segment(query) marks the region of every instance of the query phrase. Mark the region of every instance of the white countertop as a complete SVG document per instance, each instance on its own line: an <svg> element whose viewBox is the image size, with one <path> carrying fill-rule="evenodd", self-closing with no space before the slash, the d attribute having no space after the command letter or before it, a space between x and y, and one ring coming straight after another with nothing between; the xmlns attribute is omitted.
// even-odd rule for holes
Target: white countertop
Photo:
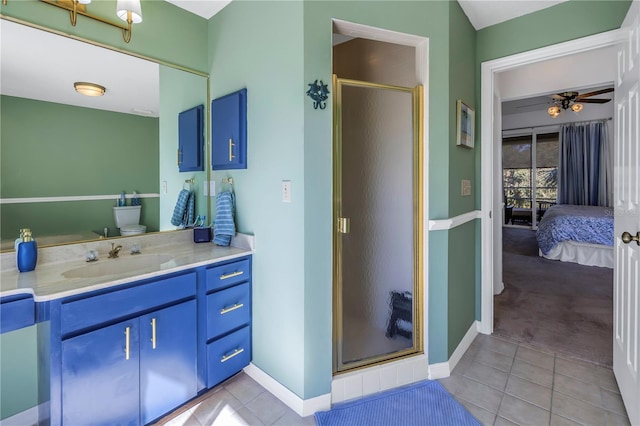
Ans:
<svg viewBox="0 0 640 426"><path fill-rule="evenodd" d="M164 238L156 244L142 238L133 239L111 240L100 242L99 260L95 262L86 262L84 256L78 256L78 250L86 250L88 246L84 245L76 249L69 261L39 262L34 271L21 273L15 268L6 268L0 272L0 297L19 294L32 294L36 302L42 302L110 287L143 279L153 278L170 273L253 254L252 248L236 247L221 247L211 243L193 243L189 235L173 234L174 238L170 239ZM67 278L64 274L77 268L90 268L95 266L108 271L105 275L76 278ZM108 258L105 251L109 249L111 241L123 246L118 258L112 259ZM142 249L140 255L130 255L130 245L135 242L140 243ZM152 255L166 255L171 256L170 260L160 263L164 258ZM70 246L62 246L59 250L70 252ZM126 266L126 272L119 266ZM141 263L140 268L135 263Z"/></svg>

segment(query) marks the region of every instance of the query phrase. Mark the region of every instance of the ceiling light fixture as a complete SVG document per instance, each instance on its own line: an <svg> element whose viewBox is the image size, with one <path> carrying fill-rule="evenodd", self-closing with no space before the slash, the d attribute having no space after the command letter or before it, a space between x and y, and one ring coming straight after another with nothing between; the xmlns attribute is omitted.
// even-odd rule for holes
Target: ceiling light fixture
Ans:
<svg viewBox="0 0 640 426"><path fill-rule="evenodd" d="M99 96L103 96L106 90L103 86L97 84L85 82L75 82L74 87L77 92L86 96L96 97Z"/></svg>
<svg viewBox="0 0 640 426"><path fill-rule="evenodd" d="M578 112L579 112L583 109L583 105L579 103L576 103L570 106L571 110L577 113Z"/></svg>
<svg viewBox="0 0 640 426"><path fill-rule="evenodd" d="M44 3L61 8L65 10L69 11L71 24L75 26L77 22L77 16L81 15L118 28L122 29L123 40L127 43L131 41L132 24L142 22L141 5L139 0L117 0L116 13L119 18L126 22L126 25L111 21L95 15L93 15L86 11L85 5L89 4L92 0L40 0Z"/></svg>

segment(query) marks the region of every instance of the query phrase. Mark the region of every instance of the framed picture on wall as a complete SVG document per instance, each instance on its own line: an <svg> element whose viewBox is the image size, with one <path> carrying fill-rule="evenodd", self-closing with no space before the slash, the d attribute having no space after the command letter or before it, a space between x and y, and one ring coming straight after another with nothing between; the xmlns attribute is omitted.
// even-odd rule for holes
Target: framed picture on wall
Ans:
<svg viewBox="0 0 640 426"><path fill-rule="evenodd" d="M461 100L457 100L457 145L469 148L474 148L475 111Z"/></svg>

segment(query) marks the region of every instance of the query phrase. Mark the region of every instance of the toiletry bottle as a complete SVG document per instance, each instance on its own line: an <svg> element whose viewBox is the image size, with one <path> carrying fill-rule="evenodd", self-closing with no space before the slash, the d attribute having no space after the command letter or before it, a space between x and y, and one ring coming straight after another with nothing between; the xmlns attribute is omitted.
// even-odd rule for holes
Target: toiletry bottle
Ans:
<svg viewBox="0 0 640 426"><path fill-rule="evenodd" d="M123 190L120 195L119 204L120 207L124 207L126 204L126 200L125 193Z"/></svg>
<svg viewBox="0 0 640 426"><path fill-rule="evenodd" d="M24 230L26 229L20 229L20 234L19 238L16 239L14 244L14 248L16 251L17 252L18 245L23 241L24 234Z"/></svg>
<svg viewBox="0 0 640 426"><path fill-rule="evenodd" d="M141 203L140 199L137 195L137 193L138 192L134 191L133 192L131 203L132 206L137 206L141 205Z"/></svg>
<svg viewBox="0 0 640 426"><path fill-rule="evenodd" d="M31 231L28 229L24 229L23 241L18 244L17 253L17 267L20 272L34 271L37 261L37 243L32 237Z"/></svg>

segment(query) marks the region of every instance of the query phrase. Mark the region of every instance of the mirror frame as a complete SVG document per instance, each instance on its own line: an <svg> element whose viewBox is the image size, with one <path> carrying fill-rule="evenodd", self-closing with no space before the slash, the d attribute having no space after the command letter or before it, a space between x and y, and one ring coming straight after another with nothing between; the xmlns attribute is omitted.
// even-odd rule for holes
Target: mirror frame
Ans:
<svg viewBox="0 0 640 426"><path fill-rule="evenodd" d="M0 20L5 20L64 37L123 54L189 73L205 78L206 89L205 126L205 157L206 179L208 183L211 179L211 119L210 110L211 106L210 89L210 74L201 72L191 68L149 56L144 55L122 49L82 37L77 36L17 18L5 15L0 13ZM51 247L90 242L100 240L106 238L103 237L90 240L82 240L60 243L45 245L40 247ZM206 195L207 213L207 217L211 217L211 195ZM166 230L148 233L153 234L167 232L172 232L172 230ZM13 249L0 250L0 253L11 252L16 251ZM110 238L127 238L121 236Z"/></svg>

